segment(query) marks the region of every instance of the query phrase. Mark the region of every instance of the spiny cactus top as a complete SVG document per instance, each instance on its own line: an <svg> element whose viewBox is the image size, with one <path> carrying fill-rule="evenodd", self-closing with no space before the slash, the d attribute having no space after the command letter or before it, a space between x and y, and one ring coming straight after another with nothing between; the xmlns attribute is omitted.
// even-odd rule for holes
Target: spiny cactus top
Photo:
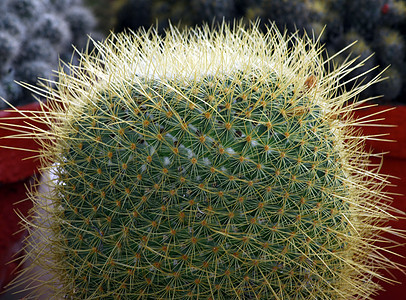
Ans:
<svg viewBox="0 0 406 300"><path fill-rule="evenodd" d="M22 275L20 284L27 284L23 275L32 273L27 289L33 289L33 297L45 287L51 297L73 299L338 299L367 298L378 290L379 286L371 280L379 267L395 267L380 253L384 250L373 244L379 237L382 221L391 217L385 194L380 192L387 178L368 169L368 155L362 148L364 139L353 132L352 125L358 122L351 119L350 110L359 104L344 105L379 78L346 91L338 82L356 67L350 62L338 67L329 66L329 60L323 60L321 47L312 38L282 35L273 25L265 35L257 27L229 26L224 23L217 28L189 29L181 32L172 27L163 39L153 31L114 35L104 43L96 43L97 52L83 54L80 66L60 71L57 87L37 91L49 97L39 118L49 125L51 132L37 132L36 136L44 146L41 156L47 189L31 195L35 203L32 219L28 220L27 257L33 264ZM47 277L44 282L36 266L40 266Z"/></svg>

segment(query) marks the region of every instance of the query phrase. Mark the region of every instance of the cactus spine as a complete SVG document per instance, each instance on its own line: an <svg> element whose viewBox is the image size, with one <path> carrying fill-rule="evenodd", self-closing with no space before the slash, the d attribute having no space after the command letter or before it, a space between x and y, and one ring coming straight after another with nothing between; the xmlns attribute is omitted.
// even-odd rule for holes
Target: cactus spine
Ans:
<svg viewBox="0 0 406 300"><path fill-rule="evenodd" d="M380 267L396 267L380 253L385 250L373 244L383 228L380 224L391 216L386 196L381 192L387 177L368 170L368 154L361 148L364 139L353 132L352 125L363 123L351 119L350 112L359 103L343 106L379 78L340 93L339 80L351 72L354 66L349 62L325 72L330 61L323 60L321 47L311 38L282 35L274 25L264 35L255 24L248 28L238 24L230 26L223 23L216 31L207 27L179 31L172 27L163 39L153 31L114 35L105 43L96 43L97 52L83 54L80 66L71 66L70 72L60 71L57 85L38 92L49 95L41 118L52 130L36 134L45 147L41 155L44 173L49 172L49 191L30 194L36 205L27 226L30 231L27 259L33 259L32 269L39 265L52 277L43 282L34 274L28 287L39 293L38 287L51 289L55 298L86 299L333 299L367 298L380 288L371 279Z"/></svg>

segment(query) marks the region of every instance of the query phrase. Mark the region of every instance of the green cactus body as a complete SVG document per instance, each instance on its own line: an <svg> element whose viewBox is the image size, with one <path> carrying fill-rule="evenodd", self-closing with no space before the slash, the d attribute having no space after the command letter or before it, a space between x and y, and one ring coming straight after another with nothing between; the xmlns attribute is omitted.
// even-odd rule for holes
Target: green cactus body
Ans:
<svg viewBox="0 0 406 300"><path fill-rule="evenodd" d="M321 108L305 96L295 99L293 86L280 93L277 87L278 80L243 78L238 74L205 78L195 83L195 89L172 82L165 84L149 82L145 88L135 85L127 91L136 102L130 104L122 101L122 95L103 93L97 101L97 109L92 105L85 107L80 118L68 126L79 130L71 132L68 144L64 145L58 162L57 177L65 183L55 189L65 201L64 218L69 226L61 226L60 234L66 238L68 263L74 265L75 287L88 297L101 288L119 293L122 282L130 281L137 282L138 290L133 294L159 295L177 298L188 295L229 299L234 296L272 295L272 290L281 297L307 296L324 286L336 285L344 266L331 252L348 252L347 241L341 237L351 229L342 214L349 214L349 205L342 200L349 192L349 187L342 183L346 177L342 170L335 138L328 123L323 125ZM323 265L317 263L321 247L326 247L322 259L335 267L327 272ZM120 277L110 280L103 278L103 272L121 273ZM88 261L94 266L77 272ZM279 279L287 284L285 290L279 287ZM334 232L331 236L319 234L326 230ZM88 284L82 277L97 279ZM222 286L215 292L209 286ZM295 111L298 106L307 109ZM264 285L266 279L271 285Z"/></svg>
<svg viewBox="0 0 406 300"><path fill-rule="evenodd" d="M362 151L360 139L351 133L348 114L343 104L370 84L337 94L338 79L350 72L348 63L326 74L318 44L306 38L282 36L274 26L265 36L257 28L229 27L223 24L218 32L207 28L180 32L172 28L163 40L152 32L116 36L104 44L96 44L97 54L85 54L79 67L72 66L70 74L61 71L57 88L48 90L49 100L44 119L52 128L50 135L37 135L46 147L42 155L45 170L50 172L49 191L31 195L36 202L31 236L36 242L27 257L54 275L44 285L50 284L55 296L71 299L335 299L369 295L379 287L370 280L379 264L390 264L383 258L370 259L380 250L369 241L376 238L381 228L376 224L391 215L380 212L386 209L378 192L383 186L383 176L365 172L368 155ZM38 284L33 276L33 288Z"/></svg>

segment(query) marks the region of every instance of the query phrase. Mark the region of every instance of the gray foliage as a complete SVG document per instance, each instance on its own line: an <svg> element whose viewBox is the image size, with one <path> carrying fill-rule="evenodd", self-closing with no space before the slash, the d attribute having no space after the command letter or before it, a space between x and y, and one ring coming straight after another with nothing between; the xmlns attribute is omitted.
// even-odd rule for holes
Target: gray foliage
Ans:
<svg viewBox="0 0 406 300"><path fill-rule="evenodd" d="M65 58L70 58L73 51L73 46L80 48L87 44L87 35L95 31L95 19L91 12L84 6L81 0L0 0L0 7L0 62L0 96L14 105L20 105L34 101L29 92L22 89L15 81L35 84L40 77L49 78L53 70L58 69L59 64L58 57Z"/></svg>

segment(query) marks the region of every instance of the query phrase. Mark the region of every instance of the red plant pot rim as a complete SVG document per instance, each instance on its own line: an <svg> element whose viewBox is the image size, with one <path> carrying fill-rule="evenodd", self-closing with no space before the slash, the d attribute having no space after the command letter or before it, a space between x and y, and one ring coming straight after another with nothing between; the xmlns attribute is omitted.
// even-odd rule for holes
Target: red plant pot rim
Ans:
<svg viewBox="0 0 406 300"><path fill-rule="evenodd" d="M45 129L44 125L28 119L34 113L41 110L39 102L34 103L19 107L17 108L28 117L25 117L19 113L10 109L0 111L0 184L16 182L23 180L31 176L37 171L40 164L39 159L35 157L36 153L35 150L40 149L38 144L33 138L3 138L5 137L19 133L5 128L16 128L15 125L25 126L29 123L40 128ZM32 151L22 151L9 148L27 149ZM1 147L3 146L8 147L8 148Z"/></svg>

